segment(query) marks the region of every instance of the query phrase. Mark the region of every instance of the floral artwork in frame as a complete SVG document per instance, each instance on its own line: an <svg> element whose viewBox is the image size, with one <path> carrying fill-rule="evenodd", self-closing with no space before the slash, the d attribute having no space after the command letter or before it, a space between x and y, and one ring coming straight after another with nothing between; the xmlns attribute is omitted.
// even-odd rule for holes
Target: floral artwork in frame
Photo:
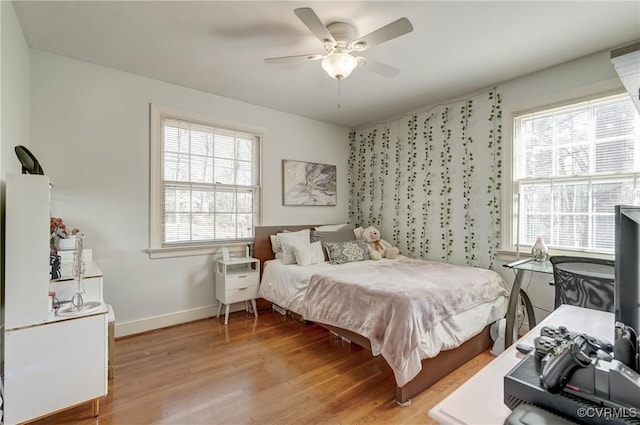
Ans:
<svg viewBox="0 0 640 425"><path fill-rule="evenodd" d="M283 205L301 205L332 206L336 206L336 166L332 165L300 161L292 160L283 160Z"/></svg>

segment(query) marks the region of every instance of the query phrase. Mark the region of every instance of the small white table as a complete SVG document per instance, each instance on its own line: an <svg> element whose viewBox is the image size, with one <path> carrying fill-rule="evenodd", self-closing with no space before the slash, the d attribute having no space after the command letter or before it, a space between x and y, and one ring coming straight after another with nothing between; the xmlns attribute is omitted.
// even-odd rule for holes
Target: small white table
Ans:
<svg viewBox="0 0 640 425"><path fill-rule="evenodd" d="M429 411L429 416L441 424L456 424L493 425L502 424L512 411L504 403L503 377L521 361L524 355L516 350L513 344L484 368L437 405ZM540 329L544 326L564 326L572 331L585 333L604 338L612 342L614 337L614 313L605 312L566 305L562 305L533 329L523 336L518 342L533 346L535 337L540 335Z"/></svg>
<svg viewBox="0 0 640 425"><path fill-rule="evenodd" d="M258 317L255 299L257 298L259 283L260 260L250 257L234 258L227 260L218 260L216 264L215 286L216 292L216 296L219 301L217 317L221 316L220 315L222 304L225 304L225 325L228 325L229 309L229 305L238 302L245 302L245 309L247 309L247 302L250 301L253 309L254 317Z"/></svg>

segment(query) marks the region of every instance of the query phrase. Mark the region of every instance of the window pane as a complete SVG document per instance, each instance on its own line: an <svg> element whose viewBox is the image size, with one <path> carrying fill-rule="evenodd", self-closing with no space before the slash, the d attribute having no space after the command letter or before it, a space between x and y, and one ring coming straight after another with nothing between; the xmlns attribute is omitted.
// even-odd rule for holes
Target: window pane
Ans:
<svg viewBox="0 0 640 425"><path fill-rule="evenodd" d="M538 236L541 236L544 240L549 241L551 233L551 215L547 214L528 214L526 213L521 215L521 232L520 243L527 244L533 244Z"/></svg>
<svg viewBox="0 0 640 425"><path fill-rule="evenodd" d="M640 117L628 94L620 94L524 114L514 119L514 176L520 190L520 239L515 243L534 244L536 236L542 236L552 248L591 249L610 253L614 243L612 219L614 206L622 204L640 204Z"/></svg>
<svg viewBox="0 0 640 425"><path fill-rule="evenodd" d="M552 165L553 151L549 149L545 149L543 150L535 150L527 154L526 159L526 177L544 177L552 174Z"/></svg>
<svg viewBox="0 0 640 425"><path fill-rule="evenodd" d="M215 166L214 179L215 183L222 184L235 184L235 164L233 160L228 160L216 158L214 166Z"/></svg>
<svg viewBox="0 0 640 425"><path fill-rule="evenodd" d="M592 239L594 242L592 247L602 251L609 252L613 252L614 248L615 240L614 234L615 230L615 219L613 214L609 215L598 215L594 217L593 234Z"/></svg>
<svg viewBox="0 0 640 425"><path fill-rule="evenodd" d="M215 238L214 229L214 224L213 215L209 214L193 214L192 219L192 240L197 241L207 240L211 240Z"/></svg>
<svg viewBox="0 0 640 425"><path fill-rule="evenodd" d="M216 214L215 217L216 222L215 231L216 235L216 239L236 239L236 214Z"/></svg>
<svg viewBox="0 0 640 425"><path fill-rule="evenodd" d="M599 139L620 136L627 136L634 134L634 119L637 117L638 113L631 101L620 100L615 102L594 107L595 128L596 138Z"/></svg>
<svg viewBox="0 0 640 425"><path fill-rule="evenodd" d="M214 127L206 124L165 117L162 121L163 195L162 211L163 223L163 243L226 240L252 237L258 214L255 191L259 184L259 135Z"/></svg>
<svg viewBox="0 0 640 425"><path fill-rule="evenodd" d="M236 185L244 185L248 186L252 185L253 177L252 163L248 162L240 162L236 162L238 167L236 171Z"/></svg>
<svg viewBox="0 0 640 425"><path fill-rule="evenodd" d="M209 128L192 128L191 135L191 146L190 150L192 154L211 156L213 155L213 137L211 133Z"/></svg>
<svg viewBox="0 0 640 425"><path fill-rule="evenodd" d="M236 209L236 200L235 193L225 192L217 192L215 199L215 206L216 212L234 212Z"/></svg>
<svg viewBox="0 0 640 425"><path fill-rule="evenodd" d="M165 153L164 172L164 179L171 181L189 181L189 159L188 155L177 154L175 153Z"/></svg>
<svg viewBox="0 0 640 425"><path fill-rule="evenodd" d="M589 237L588 216L587 214L577 215L558 215L554 227L554 236L552 240L553 244L559 247L571 248L588 247Z"/></svg>
<svg viewBox="0 0 640 425"><path fill-rule="evenodd" d="M213 183L213 158L209 157L191 156L191 169L190 167L191 176L190 181L192 182L205 183Z"/></svg>
<svg viewBox="0 0 640 425"><path fill-rule="evenodd" d="M554 186L554 204L553 208L555 212L562 213L588 213L589 209L589 189L588 184L564 184L560 185Z"/></svg>
<svg viewBox="0 0 640 425"><path fill-rule="evenodd" d="M612 172L626 172L633 171L634 163L634 141L629 139L602 142L595 145L595 173Z"/></svg>
<svg viewBox="0 0 640 425"><path fill-rule="evenodd" d="M633 180L629 179L630 180L619 182L614 182L594 183L592 187L592 208L595 213L609 213L613 214L615 205L625 204L626 205L633 204Z"/></svg>
<svg viewBox="0 0 640 425"><path fill-rule="evenodd" d="M254 208L253 201L253 193L237 193L237 211L244 213L252 213Z"/></svg>
<svg viewBox="0 0 640 425"><path fill-rule="evenodd" d="M588 141L589 119L589 112L587 108L582 108L577 110L562 112L555 115L558 135L558 143L562 144L577 143L583 143Z"/></svg>
<svg viewBox="0 0 640 425"><path fill-rule="evenodd" d="M165 233L164 238L166 242L172 242L189 241L190 239L191 228L190 223L190 214L184 214L166 213L164 218L165 222Z"/></svg>
<svg viewBox="0 0 640 425"><path fill-rule="evenodd" d="M521 207L524 212L544 212L548 213L551 211L552 199L551 185L548 183L544 183L540 184L523 184L521 188L522 194Z"/></svg>
<svg viewBox="0 0 640 425"><path fill-rule="evenodd" d="M238 139L237 144L237 157L239 160L252 161L253 159L253 151L252 147L253 143L251 139L247 140L248 139Z"/></svg>
<svg viewBox="0 0 640 425"><path fill-rule="evenodd" d="M562 147L557 150L557 162L555 175L562 176L581 175L589 172L590 161L589 156L589 145L574 145ZM550 173L540 174L540 176L545 176L545 177L550 175ZM541 173L546 171L547 166L540 171Z"/></svg>

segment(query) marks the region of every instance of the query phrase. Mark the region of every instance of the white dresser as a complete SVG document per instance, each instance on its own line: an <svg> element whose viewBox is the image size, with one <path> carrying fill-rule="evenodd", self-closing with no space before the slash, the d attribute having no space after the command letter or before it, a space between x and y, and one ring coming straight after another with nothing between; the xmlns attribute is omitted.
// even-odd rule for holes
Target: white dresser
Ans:
<svg viewBox="0 0 640 425"><path fill-rule="evenodd" d="M49 291L54 290L59 299L66 299L77 290L76 280L49 281L49 179L45 176L9 174L7 178L6 194L5 269L4 385L3 404L5 425L28 421L87 402L93 402L93 416L99 413L99 399L107 394L107 308L102 299L102 274L95 264L87 267L86 292L83 296L85 302L100 301L102 305L81 315L62 318L49 309Z"/></svg>

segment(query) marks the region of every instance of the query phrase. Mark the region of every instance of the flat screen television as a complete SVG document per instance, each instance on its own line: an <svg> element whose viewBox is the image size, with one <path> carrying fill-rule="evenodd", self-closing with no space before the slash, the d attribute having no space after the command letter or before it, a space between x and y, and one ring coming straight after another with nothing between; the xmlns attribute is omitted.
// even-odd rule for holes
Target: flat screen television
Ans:
<svg viewBox="0 0 640 425"><path fill-rule="evenodd" d="M640 206L629 206L617 205L615 209L615 274L614 297L615 320L633 328L636 334L640 331Z"/></svg>

